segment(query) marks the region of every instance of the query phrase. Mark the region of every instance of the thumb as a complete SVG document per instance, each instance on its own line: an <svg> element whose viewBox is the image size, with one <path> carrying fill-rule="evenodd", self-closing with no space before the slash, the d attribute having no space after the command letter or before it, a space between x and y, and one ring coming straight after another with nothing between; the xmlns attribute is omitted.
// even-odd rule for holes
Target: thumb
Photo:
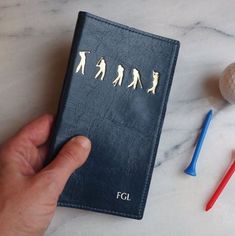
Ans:
<svg viewBox="0 0 235 236"><path fill-rule="evenodd" d="M73 138L65 144L56 157L48 166L44 168L41 172L45 172L40 174L45 175L49 174L52 178L52 182L56 183L56 187L59 191L61 193L67 181L71 174L85 162L89 154L91 147L91 143L89 139L83 136L78 136Z"/></svg>

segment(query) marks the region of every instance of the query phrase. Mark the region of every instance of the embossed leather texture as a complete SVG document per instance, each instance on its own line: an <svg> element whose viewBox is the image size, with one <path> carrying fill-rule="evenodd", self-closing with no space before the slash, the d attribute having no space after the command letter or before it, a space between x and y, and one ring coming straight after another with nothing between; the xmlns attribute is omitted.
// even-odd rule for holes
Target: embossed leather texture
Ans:
<svg viewBox="0 0 235 236"><path fill-rule="evenodd" d="M140 31L93 15L85 12L80 12L74 36L68 67L60 100L55 124L52 133L47 163L53 159L65 142L75 135L84 135L90 138L92 143L92 150L86 163L72 174L59 200L58 205L68 207L79 208L138 219L142 219L150 183L170 89L179 48L179 41L169 39ZM154 87L153 76L153 71L158 72L159 77L155 81L155 90L150 89ZM105 67L103 81L101 75L96 78L98 70ZM122 83L115 85L114 81L118 76L122 78ZM136 89L130 84L135 81Z"/></svg>

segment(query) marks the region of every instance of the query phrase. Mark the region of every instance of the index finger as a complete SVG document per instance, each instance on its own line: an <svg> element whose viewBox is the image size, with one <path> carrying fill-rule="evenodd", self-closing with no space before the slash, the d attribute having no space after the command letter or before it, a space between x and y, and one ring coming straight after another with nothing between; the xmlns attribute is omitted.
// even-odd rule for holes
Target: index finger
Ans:
<svg viewBox="0 0 235 236"><path fill-rule="evenodd" d="M35 146L39 146L43 144L48 140L50 133L53 121L53 116L48 114L46 114L32 121L19 130L15 137L12 139L15 139L15 141L20 139L21 140L29 141Z"/></svg>

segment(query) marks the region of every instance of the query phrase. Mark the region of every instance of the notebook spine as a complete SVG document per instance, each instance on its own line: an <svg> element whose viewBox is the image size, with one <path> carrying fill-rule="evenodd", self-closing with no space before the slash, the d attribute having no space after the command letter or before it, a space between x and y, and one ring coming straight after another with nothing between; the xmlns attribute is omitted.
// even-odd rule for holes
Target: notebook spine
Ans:
<svg viewBox="0 0 235 236"><path fill-rule="evenodd" d="M57 133L61 124L62 115L63 113L67 98L67 97L69 93L71 82L74 68L75 58L76 60L77 51L81 36L82 36L82 32L86 17L86 12L79 12L77 21L74 33L72 42L72 46L70 52L67 68L62 88L61 96L60 97L56 114L55 121L54 126L53 124L51 135L49 139L50 140L49 147L49 151L46 160L44 164L46 165L50 163L54 158L57 153L55 149L55 145Z"/></svg>

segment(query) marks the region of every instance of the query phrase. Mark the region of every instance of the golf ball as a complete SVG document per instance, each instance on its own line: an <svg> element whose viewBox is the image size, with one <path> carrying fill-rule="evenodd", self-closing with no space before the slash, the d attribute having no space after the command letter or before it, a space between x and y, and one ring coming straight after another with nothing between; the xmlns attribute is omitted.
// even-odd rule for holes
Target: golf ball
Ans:
<svg viewBox="0 0 235 236"><path fill-rule="evenodd" d="M221 93L225 100L232 104L235 104L235 63L231 63L228 67L227 66L223 72L221 77L219 81L219 86Z"/></svg>

